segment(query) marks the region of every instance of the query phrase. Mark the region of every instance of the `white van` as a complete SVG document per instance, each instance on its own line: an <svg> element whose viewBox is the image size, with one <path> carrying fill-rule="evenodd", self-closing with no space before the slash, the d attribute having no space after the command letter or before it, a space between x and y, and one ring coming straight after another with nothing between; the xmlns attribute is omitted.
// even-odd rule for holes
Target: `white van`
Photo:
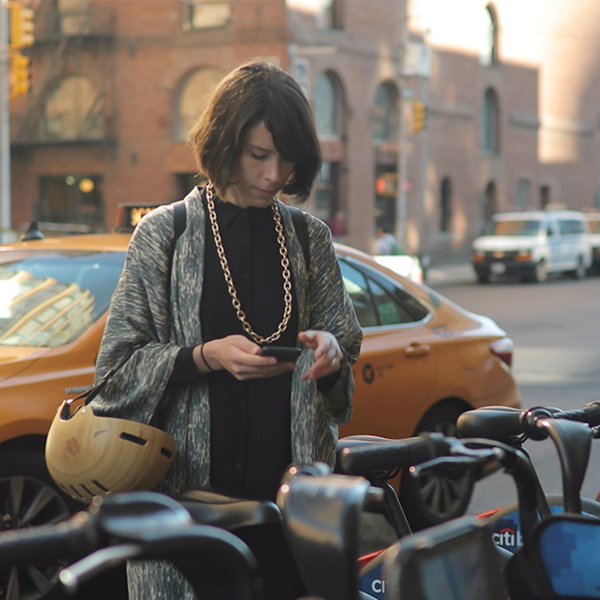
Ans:
<svg viewBox="0 0 600 600"><path fill-rule="evenodd" d="M479 283L487 283L492 275L503 276L518 276L523 281L543 282L549 274L571 272L575 278L583 278L592 261L591 247L587 220L582 212L570 210L545 210L499 213L493 215L491 223L482 237L474 239L472 261Z"/></svg>

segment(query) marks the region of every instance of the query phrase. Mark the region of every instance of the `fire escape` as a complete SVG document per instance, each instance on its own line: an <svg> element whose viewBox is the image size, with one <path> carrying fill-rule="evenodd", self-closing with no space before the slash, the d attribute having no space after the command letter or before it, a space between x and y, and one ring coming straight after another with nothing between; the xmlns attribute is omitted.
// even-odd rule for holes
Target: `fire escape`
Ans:
<svg viewBox="0 0 600 600"><path fill-rule="evenodd" d="M35 12L35 42L30 51L34 75L32 90L25 109L21 113L11 115L13 137L10 143L14 151L25 151L42 146L61 146L68 145L113 147L115 143L114 126L114 65L116 29L114 8L95 5L93 0L39 0L30 4ZM79 90L77 78L73 80L72 97L68 100L61 96L64 104L63 113L57 110L53 122L48 122L47 103L67 76L82 76L86 82L93 81L83 102Z"/></svg>

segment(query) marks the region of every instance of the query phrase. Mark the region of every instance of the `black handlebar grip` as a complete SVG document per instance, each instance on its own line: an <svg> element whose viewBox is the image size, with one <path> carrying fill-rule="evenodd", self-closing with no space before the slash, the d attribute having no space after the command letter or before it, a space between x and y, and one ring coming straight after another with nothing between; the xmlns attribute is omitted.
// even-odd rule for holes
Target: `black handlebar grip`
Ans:
<svg viewBox="0 0 600 600"><path fill-rule="evenodd" d="M343 448L338 454L338 462L337 471L348 475L365 475L378 471L387 471L398 468L402 468L423 463L446 453L449 445L445 438L442 434L425 434L421 436L399 440L392 440L373 442L367 442L357 445L353 444Z"/></svg>
<svg viewBox="0 0 600 600"><path fill-rule="evenodd" d="M522 426L520 417L521 411L517 409L511 410L491 408L484 408L467 411L461 414L457 421L457 433L460 437L467 438L475 438L479 437L504 442L508 441L511 437L522 434Z"/></svg>
<svg viewBox="0 0 600 600"><path fill-rule="evenodd" d="M591 427L595 427L600 425L600 402L593 402L583 406L582 409L585 414L587 418L587 422Z"/></svg>
<svg viewBox="0 0 600 600"><path fill-rule="evenodd" d="M91 514L84 512L79 512L67 521L52 525L48 525L5 531L0 534L0 565L9 565L32 562L51 563L59 559L76 560L94 551L99 547L99 543L95 528L91 522Z"/></svg>

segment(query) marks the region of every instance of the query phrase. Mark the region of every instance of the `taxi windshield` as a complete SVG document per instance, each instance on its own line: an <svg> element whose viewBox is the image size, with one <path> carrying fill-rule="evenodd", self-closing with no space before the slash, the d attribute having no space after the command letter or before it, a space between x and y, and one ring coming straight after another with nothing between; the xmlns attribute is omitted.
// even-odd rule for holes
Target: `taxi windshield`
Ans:
<svg viewBox="0 0 600 600"><path fill-rule="evenodd" d="M541 222L540 220L502 220L491 223L486 235L503 236L507 235L528 236L537 236L540 230Z"/></svg>
<svg viewBox="0 0 600 600"><path fill-rule="evenodd" d="M57 347L74 341L105 313L121 273L125 258L125 252L56 251L8 251L0 254L0 346Z"/></svg>

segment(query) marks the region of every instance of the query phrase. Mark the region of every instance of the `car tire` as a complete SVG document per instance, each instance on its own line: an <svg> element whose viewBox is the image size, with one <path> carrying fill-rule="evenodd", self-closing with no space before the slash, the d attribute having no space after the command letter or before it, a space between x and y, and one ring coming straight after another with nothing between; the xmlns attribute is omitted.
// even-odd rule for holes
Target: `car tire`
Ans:
<svg viewBox="0 0 600 600"><path fill-rule="evenodd" d="M15 530L57 523L66 520L77 511L84 510L87 506L65 496L54 483L47 470L43 453L32 449L14 449L0 453L0 531ZM24 564L10 567L0 567L0 597L15 600L28 600L66 598L57 584L59 571L67 565L67 561L58 557L49 565ZM125 569L121 567L103 576L103 585L99 586L93 581L83 586L78 594L69 598L92 600L103 598L115 600L125 600L127 596Z"/></svg>
<svg viewBox="0 0 600 600"><path fill-rule="evenodd" d="M414 531L420 530L461 516L465 513L471 498L476 477L476 469L465 469L464 474L457 477L452 477L431 472L423 475L418 479L412 477L405 471L401 478L399 498L411 527ZM453 437L456 433L456 421L458 417L465 410L449 404L443 404L432 408L423 418L415 431L415 436L421 432L434 431L440 432Z"/></svg>
<svg viewBox="0 0 600 600"><path fill-rule="evenodd" d="M586 277L586 269L583 256L579 256L578 261L577 267L573 272L573 278L577 280L580 280Z"/></svg>
<svg viewBox="0 0 600 600"><path fill-rule="evenodd" d="M548 276L548 271L546 262L544 260L540 260L535 266L532 278L534 282L538 283L542 283L546 281Z"/></svg>

